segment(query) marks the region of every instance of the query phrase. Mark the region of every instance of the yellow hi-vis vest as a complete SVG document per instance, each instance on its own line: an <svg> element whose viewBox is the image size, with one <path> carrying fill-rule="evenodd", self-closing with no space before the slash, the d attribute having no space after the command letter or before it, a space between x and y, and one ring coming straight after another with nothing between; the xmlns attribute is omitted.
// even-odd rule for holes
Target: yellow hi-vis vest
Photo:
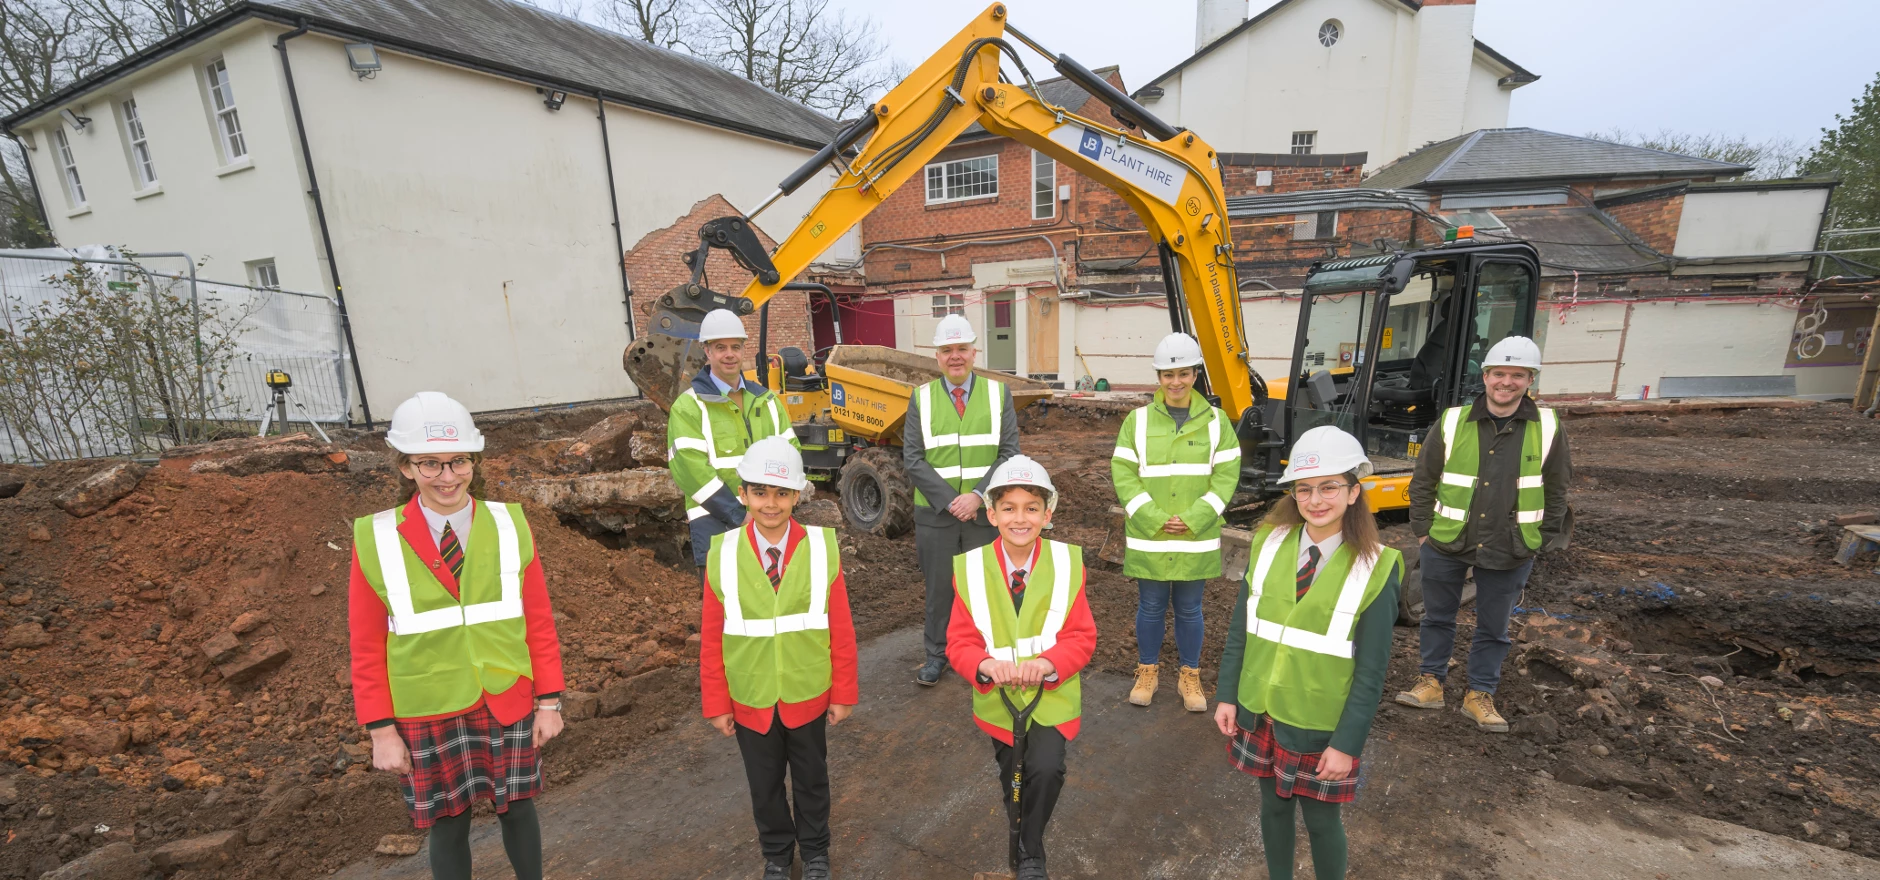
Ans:
<svg viewBox="0 0 1880 880"><path fill-rule="evenodd" d="M1036 566L1028 575L1023 611L1015 610L1001 564L990 544L954 557L954 584L992 658L1021 664L1054 646L1069 610L1084 586L1082 547L1043 539ZM1035 724L1054 727L1081 716L1081 674L1062 679L1055 688L1046 691L1032 717ZM1010 731L1014 720L995 690L981 695L975 688L972 711L978 719Z"/></svg>
<svg viewBox="0 0 1880 880"><path fill-rule="evenodd" d="M1296 599L1296 563L1303 526L1263 526L1251 540L1259 554L1247 577L1246 642L1238 695L1240 707L1298 728L1333 731L1341 717L1355 672L1353 636L1359 615L1375 600L1402 559L1399 551L1385 546L1374 560L1359 559L1349 544L1342 545L1322 562L1313 586L1302 600Z"/></svg>
<svg viewBox="0 0 1880 880"><path fill-rule="evenodd" d="M1442 477L1438 486L1429 537L1445 545L1458 540L1468 522L1471 501L1480 469L1479 429L1468 418L1474 404L1447 409L1440 420L1446 455ZM1545 514L1545 492L1542 471L1558 430L1557 414L1550 408L1540 407L1537 432L1525 419L1515 516L1525 544L1531 550L1538 550L1542 543L1540 526ZM1499 528L1503 523L1495 522L1493 526Z"/></svg>
<svg viewBox="0 0 1880 880"><path fill-rule="evenodd" d="M975 387L967 396L965 415L959 414L941 378L919 387L920 429L924 447L924 458L955 491L963 493L971 490L998 459L1005 389L1002 383L975 374L971 381ZM917 487L913 496L917 506L932 507Z"/></svg>
<svg viewBox="0 0 1880 880"><path fill-rule="evenodd" d="M840 569L835 531L813 525L785 567L779 587L772 589L764 563L759 560L744 527L714 535L707 557L708 582L724 609L722 649L730 697L740 705L761 709L783 702L802 703L829 691L833 676L828 606L831 587Z"/></svg>
<svg viewBox="0 0 1880 880"><path fill-rule="evenodd" d="M750 432L734 406L722 398L702 399L696 389L689 388L675 400L668 415L669 439L668 455L670 471L686 498L688 522L710 514L703 504L721 488L730 487L734 493L741 484L735 471L749 445L759 439L781 435L798 445L785 409L773 391L755 393L745 388Z"/></svg>
<svg viewBox="0 0 1880 880"><path fill-rule="evenodd" d="M457 598L453 596L396 531L405 511L397 507L355 520L354 538L362 574L388 609L387 666L394 713L399 718L425 717L467 710L486 692L497 695L508 690L520 677L533 675L522 601L522 573L535 555L532 534L519 505L473 500L478 507L473 518Z"/></svg>

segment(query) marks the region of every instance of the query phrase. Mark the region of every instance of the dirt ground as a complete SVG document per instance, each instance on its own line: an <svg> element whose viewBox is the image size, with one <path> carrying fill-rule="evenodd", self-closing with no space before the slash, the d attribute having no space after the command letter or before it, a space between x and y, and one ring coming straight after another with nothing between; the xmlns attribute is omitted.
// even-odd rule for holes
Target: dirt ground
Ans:
<svg viewBox="0 0 1880 880"><path fill-rule="evenodd" d="M1453 714L1385 707L1373 734L1464 762L1477 772L1450 775L1485 815L1506 799L1527 797L1538 775L1875 857L1880 849L1880 598L1874 559L1846 568L1831 562L1841 529L1831 519L1880 506L1880 423L1829 404L1805 409L1577 418L1566 423L1576 467L1574 546L1535 569L1500 697L1515 734L1480 735ZM346 683L345 598L351 519L393 504L395 489L377 437L354 437L349 471L225 476L159 466L131 494L92 517L74 518L50 503L55 494L100 468L98 463L3 469L27 482L17 497L0 501L0 626L7 638L0 688L0 880L31 878L113 841L145 849L232 829L242 831L225 864L203 861L174 877L309 878L369 856L384 835L410 832L393 779L368 771L366 740L354 720ZM674 539L631 544L560 522L552 512L527 506L556 604L570 688L592 693L637 683L630 710L577 723L546 749L548 793L694 720L698 583ZM1055 536L1090 548L1089 596L1100 628L1097 667L1124 674L1135 666L1135 585L1095 558L1113 501L1107 469L1118 414L1043 403L1024 415L1024 448L1049 468L1063 493ZM922 601L911 536L892 541L845 531L841 543L859 637L865 640L919 623ZM490 427L489 496L510 501L515 483L547 475L570 438L612 411L605 406L519 414ZM203 645L266 616L245 638L277 636L292 652L283 664L239 685L223 681ZM1230 583L1209 584L1204 675L1211 678L1234 593ZM1408 684L1416 665L1416 632L1401 628L1387 695ZM1405 813L1401 831L1411 835L1428 817Z"/></svg>

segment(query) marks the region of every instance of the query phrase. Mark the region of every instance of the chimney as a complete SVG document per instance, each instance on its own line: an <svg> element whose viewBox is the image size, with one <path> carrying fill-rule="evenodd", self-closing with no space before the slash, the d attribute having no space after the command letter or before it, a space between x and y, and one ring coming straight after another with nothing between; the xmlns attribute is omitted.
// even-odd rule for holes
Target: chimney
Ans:
<svg viewBox="0 0 1880 880"><path fill-rule="evenodd" d="M1196 39L1195 48L1197 52L1244 22L1247 18L1248 0L1197 0Z"/></svg>

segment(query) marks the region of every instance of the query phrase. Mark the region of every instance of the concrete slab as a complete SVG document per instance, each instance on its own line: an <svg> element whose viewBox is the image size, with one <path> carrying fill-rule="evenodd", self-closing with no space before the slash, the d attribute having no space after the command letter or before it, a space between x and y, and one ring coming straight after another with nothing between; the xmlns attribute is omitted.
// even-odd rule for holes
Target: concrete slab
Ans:
<svg viewBox="0 0 1880 880"><path fill-rule="evenodd" d="M1880 880L1880 864L1840 852L1541 779L1505 804L1491 802L1467 756L1443 755L1377 737L1366 747L1359 800L1347 810L1353 876L1593 880L1648 877L1737 880L1787 874ZM837 877L965 879L1004 867L1005 834L989 740L969 722L968 689L956 676L929 690L911 683L920 633L907 629L862 645L863 706L831 735L833 853ZM1146 710L1125 703L1129 681L1117 675L1086 676L1084 734L1071 746L1067 788L1048 836L1053 876L1061 878L1256 878L1266 876L1258 831L1258 796L1254 781L1227 766L1223 739L1204 715L1183 713L1171 688ZM760 858L736 745L699 722L659 738L615 767L545 793L541 807L548 874L560 880L630 877L640 880L756 877ZM473 836L477 878L511 877L494 820L480 820ZM345 878L428 878L426 855L398 860L375 858L339 872ZM1301 835L1299 876L1310 876L1308 849Z"/></svg>

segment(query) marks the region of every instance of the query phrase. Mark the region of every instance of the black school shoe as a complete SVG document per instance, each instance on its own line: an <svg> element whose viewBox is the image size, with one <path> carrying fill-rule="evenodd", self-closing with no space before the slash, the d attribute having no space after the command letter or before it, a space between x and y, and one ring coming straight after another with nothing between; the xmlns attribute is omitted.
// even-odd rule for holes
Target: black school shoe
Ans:
<svg viewBox="0 0 1880 880"><path fill-rule="evenodd" d="M1016 880L1048 880L1045 864L1045 859L1041 857L1029 857L1020 860L1017 870Z"/></svg>
<svg viewBox="0 0 1880 880"><path fill-rule="evenodd" d="M791 865L782 865L766 860L764 870L761 876L762 880L791 880Z"/></svg>
<svg viewBox="0 0 1880 880"><path fill-rule="evenodd" d="M829 857L824 855L806 859L803 868L801 880L830 880L831 875Z"/></svg>
<svg viewBox="0 0 1880 880"><path fill-rule="evenodd" d="M929 687L936 686L947 668L947 663L943 660L935 660L929 659L917 673L916 680L918 684Z"/></svg>

